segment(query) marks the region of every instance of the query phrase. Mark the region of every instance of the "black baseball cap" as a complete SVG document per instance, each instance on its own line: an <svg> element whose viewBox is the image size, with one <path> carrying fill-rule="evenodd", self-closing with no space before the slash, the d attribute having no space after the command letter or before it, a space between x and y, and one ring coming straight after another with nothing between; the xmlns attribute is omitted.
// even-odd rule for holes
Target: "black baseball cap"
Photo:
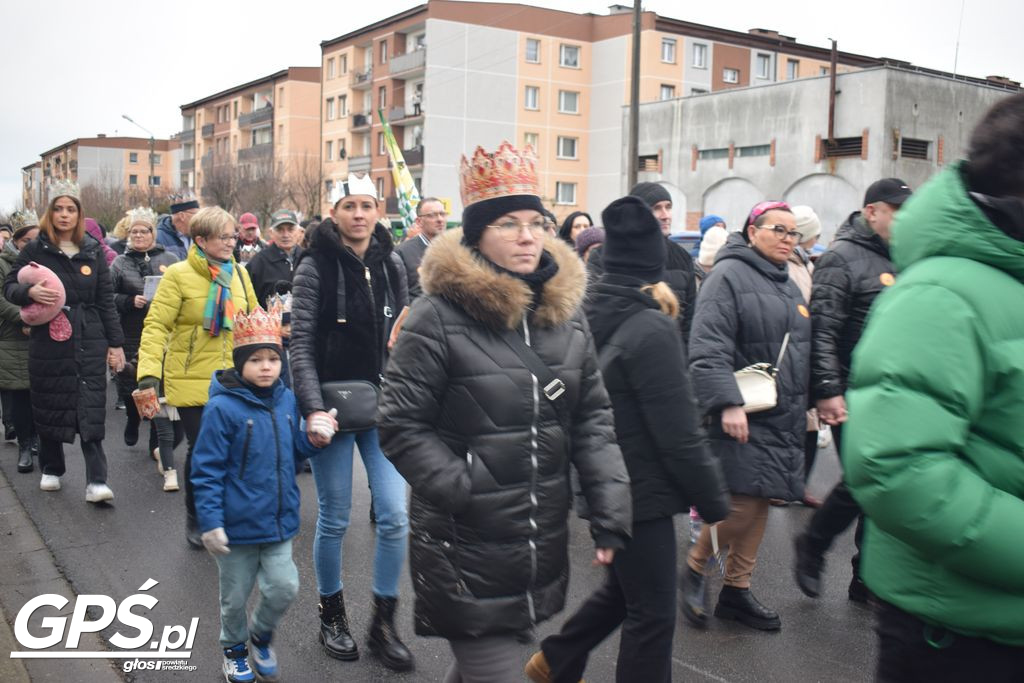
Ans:
<svg viewBox="0 0 1024 683"><path fill-rule="evenodd" d="M896 206L900 206L911 196L912 192L908 185L903 180L896 178L885 178L877 181L870 185L865 193L864 206L878 202L884 202Z"/></svg>

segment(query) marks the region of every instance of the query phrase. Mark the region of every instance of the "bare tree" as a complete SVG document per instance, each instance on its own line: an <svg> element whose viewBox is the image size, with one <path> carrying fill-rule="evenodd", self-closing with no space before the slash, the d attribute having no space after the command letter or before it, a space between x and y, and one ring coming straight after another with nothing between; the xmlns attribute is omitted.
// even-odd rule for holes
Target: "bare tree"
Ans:
<svg viewBox="0 0 1024 683"><path fill-rule="evenodd" d="M201 190L202 198L206 204L219 206L230 212L234 211L236 207L238 189L237 180L237 173L234 166L223 163L215 163L204 175L204 181Z"/></svg>
<svg viewBox="0 0 1024 683"><path fill-rule="evenodd" d="M87 183L81 186L81 201L84 213L109 229L124 215L126 203L126 194L121 175L110 168L102 168L96 176Z"/></svg>
<svg viewBox="0 0 1024 683"><path fill-rule="evenodd" d="M321 171L320 161L318 157L306 153L302 158L293 160L288 176L288 196L293 206L307 218L311 218L320 213L321 195L324 180Z"/></svg>
<svg viewBox="0 0 1024 683"><path fill-rule="evenodd" d="M239 210L256 213L263 225L268 224L272 213L280 209L289 195L289 188L284 176L283 164L274 162L272 158L267 158L247 163L238 167L236 172L237 202Z"/></svg>

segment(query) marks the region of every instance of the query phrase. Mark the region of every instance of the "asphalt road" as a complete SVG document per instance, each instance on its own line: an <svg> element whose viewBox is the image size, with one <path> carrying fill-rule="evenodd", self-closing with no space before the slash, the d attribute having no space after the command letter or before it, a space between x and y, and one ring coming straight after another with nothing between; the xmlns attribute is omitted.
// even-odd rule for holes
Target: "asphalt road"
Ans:
<svg viewBox="0 0 1024 683"><path fill-rule="evenodd" d="M17 448L12 444L0 445L0 466L55 560L77 594L107 594L117 602L135 593L150 577L160 583L147 591L160 600L149 614L158 635L165 626L188 625L193 617L200 618L190 663L198 668L193 672L145 671L123 674L126 681L221 680L220 668L217 569L207 553L190 549L185 542L183 492L167 494L144 445L127 448L122 439L124 413L110 408L106 443L110 485L116 495L113 505L99 507L84 503L84 464L77 445L66 448L67 470L60 493L38 491L39 471L19 475L15 468ZM825 594L817 601L802 596L792 578L792 538L810 517L810 509L795 506L772 509L754 580L754 591L761 601L779 611L784 625L780 633L764 633L712 618L707 631L694 630L680 617L675 635L673 680L702 682L867 681L873 678L875 642L871 609L848 602L846 595L853 545L851 531L839 538L830 556ZM316 515L315 492L311 474L299 475L303 500L301 532L295 541L294 556L300 572L300 592L277 633L275 641L284 681L441 681L452 657L444 641L414 637L411 617L412 593L407 570L403 575L398 622L400 632L416 659L416 671L405 675L393 674L376 663L363 646L370 615L374 531L367 519L369 496L362 467L355 467L353 521L346 536L344 576L347 608L363 656L356 662L340 662L323 655L317 639L317 598L311 558ZM599 582L602 570L591 566L592 546L586 527L572 518L572 572L568 610L574 609ZM585 677L590 683L614 681L618 638L614 635L593 653ZM839 475L832 448L820 455L810 490L823 497ZM540 638L558 628L570 611L537 628ZM687 537L687 518L676 519L680 539ZM537 646L523 645L524 664ZM116 624L100 634L109 639L116 629ZM149 426L145 425L139 443L145 445ZM178 453L179 468L184 460L184 447Z"/></svg>

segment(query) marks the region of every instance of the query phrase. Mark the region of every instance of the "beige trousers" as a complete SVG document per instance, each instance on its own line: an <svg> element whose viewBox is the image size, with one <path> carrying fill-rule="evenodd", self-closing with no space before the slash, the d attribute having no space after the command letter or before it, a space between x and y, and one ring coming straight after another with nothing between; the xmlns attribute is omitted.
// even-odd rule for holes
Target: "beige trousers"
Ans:
<svg viewBox="0 0 1024 683"><path fill-rule="evenodd" d="M749 588L757 557L757 552L763 537L770 505L768 499L732 493L729 516L717 525L719 546L722 552L728 545L729 549L725 564L724 585L740 588ZM695 571L703 573L706 563L713 553L710 532L710 525L705 524L697 541L690 550L687 560L688 566Z"/></svg>

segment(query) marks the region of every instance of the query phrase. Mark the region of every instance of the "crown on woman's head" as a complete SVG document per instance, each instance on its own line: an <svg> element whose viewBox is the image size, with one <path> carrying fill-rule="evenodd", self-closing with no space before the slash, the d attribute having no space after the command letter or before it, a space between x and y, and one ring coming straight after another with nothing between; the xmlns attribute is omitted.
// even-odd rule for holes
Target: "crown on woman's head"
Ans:
<svg viewBox="0 0 1024 683"><path fill-rule="evenodd" d="M236 313L232 330L235 348L249 345L264 344L272 344L281 347L281 320L282 308L279 302L271 305L269 311L257 306L248 314L241 312Z"/></svg>
<svg viewBox="0 0 1024 683"><path fill-rule="evenodd" d="M138 223L143 223L155 228L158 218L156 212L149 208L140 206L132 209L127 212L128 224L129 228Z"/></svg>
<svg viewBox="0 0 1024 683"><path fill-rule="evenodd" d="M537 172L537 158L532 146L528 145L521 151L516 150L508 141L504 141L493 154L478 146L470 160L463 154L460 166L460 191L462 202L464 207L483 200L512 195L541 195Z"/></svg>
<svg viewBox="0 0 1024 683"><path fill-rule="evenodd" d="M38 226L39 222L38 217L32 209L25 209L14 212L11 216L10 221L12 228L16 231L26 227Z"/></svg>
<svg viewBox="0 0 1024 683"><path fill-rule="evenodd" d="M55 199L62 196L67 196L80 201L80 189L78 184L74 181L70 179L58 179L50 184L48 194L51 200Z"/></svg>

